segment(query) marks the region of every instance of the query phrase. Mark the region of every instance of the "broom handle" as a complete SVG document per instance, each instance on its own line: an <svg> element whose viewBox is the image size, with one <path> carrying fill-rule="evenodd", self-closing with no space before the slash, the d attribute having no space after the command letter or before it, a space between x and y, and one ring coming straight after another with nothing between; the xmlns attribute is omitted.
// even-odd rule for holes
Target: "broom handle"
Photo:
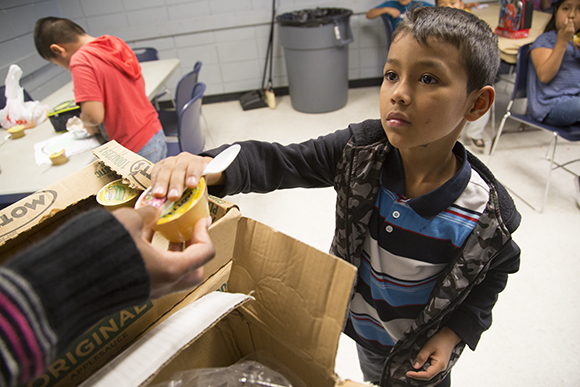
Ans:
<svg viewBox="0 0 580 387"><path fill-rule="evenodd" d="M266 74L268 67L269 63L269 73L268 86L271 87L272 83L272 74L273 52L273 37L274 33L275 13L275 0L273 0L272 5L272 12L271 25L268 45L267 49L266 58L263 76L262 86L262 90L265 90L266 84Z"/></svg>

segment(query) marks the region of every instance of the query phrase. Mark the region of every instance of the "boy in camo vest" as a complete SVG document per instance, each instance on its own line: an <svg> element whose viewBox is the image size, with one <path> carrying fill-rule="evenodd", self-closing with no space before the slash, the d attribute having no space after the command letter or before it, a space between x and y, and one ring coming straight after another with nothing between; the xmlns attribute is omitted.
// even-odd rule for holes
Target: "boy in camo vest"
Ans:
<svg viewBox="0 0 580 387"><path fill-rule="evenodd" d="M336 226L331 252L358 267L358 276L344 332L356 341L361 368L366 380L382 386L449 386L451 369L466 345L474 350L483 332L491 326L491 312L499 293L506 287L508 274L518 271L520 250L511 237L521 219L511 198L486 167L457 141L466 122L475 121L487 112L496 97L492 85L500 60L496 37L487 24L472 14L454 8L424 7L409 12L396 30L384 69L384 78L380 93L380 120L368 120L319 138L288 145L251 141L241 142L241 152L231 166L220 175L206 176L212 194L220 196L297 187L334 187L337 193ZM204 153L202 157L186 154L164 160L155 166L152 177L154 195L176 201L184 186L195 187L208 160L223 150L225 146Z"/></svg>

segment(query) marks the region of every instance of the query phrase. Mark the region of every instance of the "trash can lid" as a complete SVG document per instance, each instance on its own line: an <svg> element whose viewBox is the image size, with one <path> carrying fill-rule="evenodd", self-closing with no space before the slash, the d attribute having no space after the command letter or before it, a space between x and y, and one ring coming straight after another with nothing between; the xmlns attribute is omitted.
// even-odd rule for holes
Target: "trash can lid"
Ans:
<svg viewBox="0 0 580 387"><path fill-rule="evenodd" d="M353 11L349 9L339 8L317 8L313 9L306 9L285 13L277 17L276 20L280 25L285 26L308 27L317 27L323 25L329 24L334 22L347 21L349 17L353 14Z"/></svg>

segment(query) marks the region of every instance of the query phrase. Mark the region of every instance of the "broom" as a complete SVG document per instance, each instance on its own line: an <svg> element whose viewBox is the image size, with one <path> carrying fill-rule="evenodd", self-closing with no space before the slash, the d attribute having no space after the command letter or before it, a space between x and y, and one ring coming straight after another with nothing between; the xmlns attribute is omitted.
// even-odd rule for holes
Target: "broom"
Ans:
<svg viewBox="0 0 580 387"><path fill-rule="evenodd" d="M261 89L248 92L241 96L240 101L243 111L248 110L270 106L270 108L274 109L276 105L272 84L272 73L273 51L273 40L275 17L275 0L273 0L271 25L268 46L267 50ZM266 77L268 66L270 67L268 83L266 85Z"/></svg>
<svg viewBox="0 0 580 387"><path fill-rule="evenodd" d="M272 9L271 29L270 30L269 42L266 56L268 61L269 58L269 77L268 82L265 88L263 83L262 85L262 90L263 88L267 105L273 110L276 106L275 94L273 90L272 79L273 50L274 23L275 21L275 0L273 0ZM265 73L266 69L265 67L263 78L265 81Z"/></svg>

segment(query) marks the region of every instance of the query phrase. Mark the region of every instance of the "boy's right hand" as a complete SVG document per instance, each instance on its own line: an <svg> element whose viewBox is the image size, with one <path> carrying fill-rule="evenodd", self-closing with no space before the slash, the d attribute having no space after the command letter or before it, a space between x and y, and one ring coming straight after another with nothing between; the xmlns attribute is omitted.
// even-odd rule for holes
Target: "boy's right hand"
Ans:
<svg viewBox="0 0 580 387"><path fill-rule="evenodd" d="M151 180L152 192L155 197L163 197L167 196L167 200L174 201L178 200L181 196L185 187L192 188L197 186L202 173L207 165L213 159L210 157L204 157L191 154L187 152L183 152L176 156L169 157L155 164L151 174ZM207 185L214 185L220 182L222 175L220 172L219 174L207 175L205 177Z"/></svg>

